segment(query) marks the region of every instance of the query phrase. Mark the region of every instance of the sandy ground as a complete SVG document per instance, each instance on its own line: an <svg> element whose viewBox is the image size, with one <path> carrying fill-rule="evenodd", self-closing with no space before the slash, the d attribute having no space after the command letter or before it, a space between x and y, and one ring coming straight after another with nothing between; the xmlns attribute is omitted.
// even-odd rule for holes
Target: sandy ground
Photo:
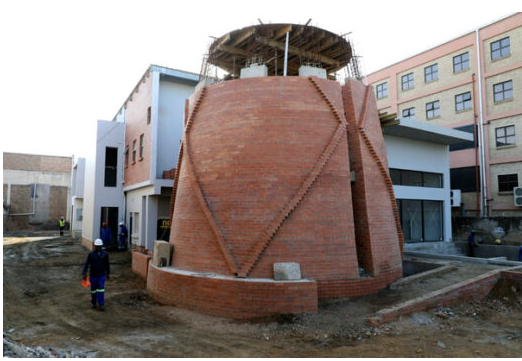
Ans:
<svg viewBox="0 0 522 361"><path fill-rule="evenodd" d="M456 271L406 286L396 290L384 290L375 295L348 300L337 300L321 303L319 314L288 315L245 321L240 321L209 316L157 304L146 295L144 281L132 273L130 267L130 253L110 253L112 275L106 286L106 312L90 309L90 291L80 285L82 266L88 251L78 241L67 237L33 239L29 237L11 237L3 246L3 307L4 356L18 357L57 356L106 357L522 357L522 296L512 289L498 289L484 301L468 303L414 314L374 329L365 319L383 308L488 271L494 266L455 263L458 267Z"/></svg>

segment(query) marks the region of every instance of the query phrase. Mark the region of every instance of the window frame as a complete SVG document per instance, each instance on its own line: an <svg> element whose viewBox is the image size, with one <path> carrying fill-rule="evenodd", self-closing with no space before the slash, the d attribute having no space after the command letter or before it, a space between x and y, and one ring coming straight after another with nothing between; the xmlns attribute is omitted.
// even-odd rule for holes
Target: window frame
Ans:
<svg viewBox="0 0 522 361"><path fill-rule="evenodd" d="M124 156L124 164L126 168L129 164L129 147L130 146L126 145Z"/></svg>
<svg viewBox="0 0 522 361"><path fill-rule="evenodd" d="M149 106L147 110L147 124L148 126L151 122L151 107Z"/></svg>
<svg viewBox="0 0 522 361"><path fill-rule="evenodd" d="M490 53L491 61L492 61L506 57L511 55L510 46L510 37L508 36L503 38L496 41L490 43ZM502 42L507 39L507 47L505 44L503 47ZM508 53L506 54L502 54L504 49L505 49L507 48ZM493 49L493 48L495 44L498 44L499 48L497 49ZM494 53L498 52L499 54L500 55L494 57Z"/></svg>
<svg viewBox="0 0 522 361"><path fill-rule="evenodd" d="M504 193L513 192L513 188L517 187L519 186L518 177L518 173L513 173L511 174L501 174L497 175L498 189L499 194L500 192ZM509 179L501 181L500 177L510 177L514 179ZM501 183L504 186L502 187L507 189L501 189Z"/></svg>
<svg viewBox="0 0 522 361"><path fill-rule="evenodd" d="M440 117L440 100L436 100L431 102L426 103L426 119L433 119L439 117ZM433 112L433 116L430 117L429 115L430 113L428 112ZM428 109L429 105L432 105L433 107L432 109ZM437 105L437 107L434 106Z"/></svg>
<svg viewBox="0 0 522 361"><path fill-rule="evenodd" d="M510 125L498 127L495 128L495 143L497 148L499 147L503 147L516 145L516 131L515 126L516 125L512 124ZM504 138L505 140L505 144L499 144L499 138ZM513 130L513 134L507 134L507 130L512 128ZM503 130L504 131L504 135L499 136L498 132L499 130ZM508 143L508 137L513 137L513 143Z"/></svg>
<svg viewBox="0 0 522 361"><path fill-rule="evenodd" d="M493 97L494 103L499 103L505 101L514 99L513 90L513 80L511 79L506 81L494 84L493 85ZM506 92L511 92L511 97L507 98L505 95ZM502 89L503 90L497 92L496 87L501 85ZM495 98L497 98L497 94L502 94L502 99L498 100ZM510 86L510 89L506 89L505 84L506 86L509 82Z"/></svg>
<svg viewBox="0 0 522 361"><path fill-rule="evenodd" d="M411 108L403 109L402 112L402 117L405 119L410 119L414 117L415 115L415 107L409 107ZM405 112L408 111L408 116L405 116ZM413 113L412 111L413 109Z"/></svg>
<svg viewBox="0 0 522 361"><path fill-rule="evenodd" d="M139 141L139 159L141 160L143 159L144 147L144 134L143 132L140 136Z"/></svg>
<svg viewBox="0 0 522 361"><path fill-rule="evenodd" d="M376 95L377 99L381 99L387 97L388 95L387 90L387 82L383 82L385 83L377 84L376 87Z"/></svg>
<svg viewBox="0 0 522 361"><path fill-rule="evenodd" d="M455 95L455 111L458 112L464 111L472 109L472 96L470 90L466 92ZM464 95L468 95L470 99L464 99L461 101L458 100L459 97L463 97ZM460 110L459 108L459 104L462 104L462 108ZM464 106L469 102L469 107Z"/></svg>
<svg viewBox="0 0 522 361"><path fill-rule="evenodd" d="M425 83L433 82L434 81L438 80L438 63L434 63L436 64L433 64L424 68L424 79ZM432 79L427 80L428 76L432 77L430 78ZM429 73L427 72L429 69Z"/></svg>
<svg viewBox="0 0 522 361"><path fill-rule="evenodd" d="M414 88L414 73L412 72L409 73L401 76L401 90L403 91ZM407 86L405 89L405 84L407 84ZM404 80L406 77L406 83L405 80ZM410 78L411 75L411 80ZM410 85L411 82L411 87Z"/></svg>
<svg viewBox="0 0 522 361"><path fill-rule="evenodd" d="M469 61L469 51L464 52L464 53L457 55L453 57L453 73L456 74L467 70L470 68ZM465 54L468 58L466 60L462 60L462 59ZM461 66L459 70L455 70L457 66ZM465 62L467 66L465 69L463 66Z"/></svg>
<svg viewBox="0 0 522 361"><path fill-rule="evenodd" d="M444 189L444 174L442 173L419 171L407 169L393 168L389 168L390 179L392 179L392 185L397 186L418 187L429 188ZM406 175L410 175L410 173L417 175L420 175L420 185L405 184L405 180L404 179ZM425 178L428 176L437 176L439 181L439 186L432 186L426 185L427 181ZM394 183L393 181L398 175L398 183Z"/></svg>
<svg viewBox="0 0 522 361"><path fill-rule="evenodd" d="M132 163L133 165L136 161L137 149L136 147L137 141L135 138L133 141L132 159Z"/></svg>

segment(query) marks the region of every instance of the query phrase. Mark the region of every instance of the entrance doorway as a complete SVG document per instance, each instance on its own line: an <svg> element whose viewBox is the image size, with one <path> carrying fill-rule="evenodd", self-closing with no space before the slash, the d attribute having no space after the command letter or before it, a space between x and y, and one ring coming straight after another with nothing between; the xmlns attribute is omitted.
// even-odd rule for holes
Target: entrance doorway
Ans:
<svg viewBox="0 0 522 361"><path fill-rule="evenodd" d="M109 244L109 248L115 247L117 245L118 223L118 207L101 207L101 215L100 230L103 223L106 223L111 232L111 239Z"/></svg>

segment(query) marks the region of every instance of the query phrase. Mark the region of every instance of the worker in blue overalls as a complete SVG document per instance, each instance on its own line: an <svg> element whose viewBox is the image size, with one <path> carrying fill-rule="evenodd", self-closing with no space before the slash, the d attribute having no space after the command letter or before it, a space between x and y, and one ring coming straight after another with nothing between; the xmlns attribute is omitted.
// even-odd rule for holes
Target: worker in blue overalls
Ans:
<svg viewBox="0 0 522 361"><path fill-rule="evenodd" d="M110 241L111 243L112 236L110 228L108 228L106 223L104 221L102 224L102 227L100 231L100 237L103 243L103 248L107 250L110 245Z"/></svg>
<svg viewBox="0 0 522 361"><path fill-rule="evenodd" d="M91 299L92 308L96 308L97 303L99 306L99 310L104 312L104 307L105 281L109 279L110 269L108 253L102 250L103 242L101 239L96 239L94 243L94 250L89 253L85 262L83 270L83 279L85 280L87 276L87 272L90 266Z"/></svg>

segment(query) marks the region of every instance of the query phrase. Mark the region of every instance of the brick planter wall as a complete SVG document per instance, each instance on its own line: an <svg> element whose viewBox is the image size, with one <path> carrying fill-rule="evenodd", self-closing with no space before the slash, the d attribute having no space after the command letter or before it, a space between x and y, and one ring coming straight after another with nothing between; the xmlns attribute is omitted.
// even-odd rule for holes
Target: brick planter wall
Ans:
<svg viewBox="0 0 522 361"><path fill-rule="evenodd" d="M133 251L132 254L132 271L139 275L141 277L145 279L147 279L148 269L149 264L152 257L151 255L145 254L137 251Z"/></svg>
<svg viewBox="0 0 522 361"><path fill-rule="evenodd" d="M317 283L312 280L286 281L274 281L267 279L244 279L229 277L218 277L200 276L185 271L181 271L170 268L157 268L150 262L147 283L147 292L158 302L212 315L236 318L249 318L287 313L296 313L317 312Z"/></svg>

